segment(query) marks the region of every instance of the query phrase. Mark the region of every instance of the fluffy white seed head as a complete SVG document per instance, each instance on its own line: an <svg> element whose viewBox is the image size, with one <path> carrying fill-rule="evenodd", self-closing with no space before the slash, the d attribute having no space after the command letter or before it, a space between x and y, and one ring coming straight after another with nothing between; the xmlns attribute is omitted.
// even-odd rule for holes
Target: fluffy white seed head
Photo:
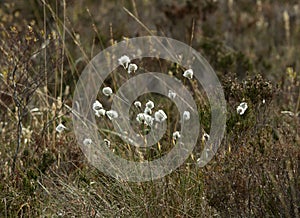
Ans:
<svg viewBox="0 0 300 218"><path fill-rule="evenodd" d="M204 133L202 137L202 141L206 142L210 140L210 136L206 133Z"/></svg>
<svg viewBox="0 0 300 218"><path fill-rule="evenodd" d="M102 108L102 109L99 110L95 112L95 114L97 117L104 116L106 114L106 110Z"/></svg>
<svg viewBox="0 0 300 218"><path fill-rule="evenodd" d="M163 110L157 110L159 111L155 112L154 116L156 121L161 123L162 122L166 120L167 118L167 116Z"/></svg>
<svg viewBox="0 0 300 218"><path fill-rule="evenodd" d="M127 69L130 62L130 60L128 56L124 55L122 56L118 59L118 63L124 67L124 69Z"/></svg>
<svg viewBox="0 0 300 218"><path fill-rule="evenodd" d="M145 114L144 113L141 113L137 114L136 120L141 124L144 123L145 119Z"/></svg>
<svg viewBox="0 0 300 218"><path fill-rule="evenodd" d="M113 92L111 88L109 87L105 87L102 89L102 93L106 96L108 96L112 95Z"/></svg>
<svg viewBox="0 0 300 218"><path fill-rule="evenodd" d="M146 107L144 111L144 114L148 114L148 115L152 114L152 110L150 108Z"/></svg>
<svg viewBox="0 0 300 218"><path fill-rule="evenodd" d="M92 140L90 138L86 138L83 140L83 144L86 146L91 145L92 144Z"/></svg>
<svg viewBox="0 0 300 218"><path fill-rule="evenodd" d="M191 69L186 70L183 74L183 76L189 79L192 79L193 77L193 70Z"/></svg>
<svg viewBox="0 0 300 218"><path fill-rule="evenodd" d="M173 134L173 139L176 140L181 137L181 136L179 131L175 131Z"/></svg>
<svg viewBox="0 0 300 218"><path fill-rule="evenodd" d="M137 108L141 108L141 102L139 101L135 101L134 104L135 107Z"/></svg>
<svg viewBox="0 0 300 218"><path fill-rule="evenodd" d="M100 109L99 112L100 115L104 116L106 114L106 110L104 109Z"/></svg>
<svg viewBox="0 0 300 218"><path fill-rule="evenodd" d="M154 107L154 102L150 100L146 103L146 107L150 109L153 109Z"/></svg>
<svg viewBox="0 0 300 218"><path fill-rule="evenodd" d="M107 116L110 120L118 118L118 113L117 112L113 110L108 110L110 111L106 111L106 114Z"/></svg>
<svg viewBox="0 0 300 218"><path fill-rule="evenodd" d="M248 106L246 102L244 102L240 103L240 104L237 108L237 112L239 115L243 115L247 109L248 107Z"/></svg>
<svg viewBox="0 0 300 218"><path fill-rule="evenodd" d="M183 120L187 121L190 120L190 112L188 111L184 111L183 114Z"/></svg>
<svg viewBox="0 0 300 218"><path fill-rule="evenodd" d="M170 99L175 99L176 95L177 95L174 91L170 90L169 89L168 96Z"/></svg>
<svg viewBox="0 0 300 218"><path fill-rule="evenodd" d="M65 129L67 128L62 124L61 123L56 127L56 131L59 133L60 133Z"/></svg>
<svg viewBox="0 0 300 218"><path fill-rule="evenodd" d="M148 126L152 126L153 124L154 118L147 114L143 113L139 113L136 118L136 119L140 124L144 124Z"/></svg>
<svg viewBox="0 0 300 218"><path fill-rule="evenodd" d="M138 67L136 64L129 64L128 68L128 72L129 74L133 72L134 73L137 71Z"/></svg>
<svg viewBox="0 0 300 218"><path fill-rule="evenodd" d="M144 124L148 126L152 126L153 124L154 118L147 114L145 114L144 119L145 117Z"/></svg>
<svg viewBox="0 0 300 218"><path fill-rule="evenodd" d="M103 108L102 104L97 100L93 103L92 109L95 111L93 112L96 112Z"/></svg>
<svg viewBox="0 0 300 218"><path fill-rule="evenodd" d="M108 139L104 139L104 142L107 147L110 147L111 143Z"/></svg>

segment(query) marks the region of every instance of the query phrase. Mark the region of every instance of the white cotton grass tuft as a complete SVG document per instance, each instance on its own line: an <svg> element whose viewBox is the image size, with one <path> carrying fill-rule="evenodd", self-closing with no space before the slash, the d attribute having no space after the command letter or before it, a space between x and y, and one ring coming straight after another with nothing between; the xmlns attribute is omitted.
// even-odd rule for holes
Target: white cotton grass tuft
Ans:
<svg viewBox="0 0 300 218"><path fill-rule="evenodd" d="M133 63L134 64L129 64L128 68L127 72L128 70L128 74L133 73L131 72L135 73L137 71L138 67L137 65Z"/></svg>
<svg viewBox="0 0 300 218"><path fill-rule="evenodd" d="M159 111L155 112L154 117L155 117L155 121L159 122L160 123L166 120L167 118L167 116L163 110L157 110Z"/></svg>
<svg viewBox="0 0 300 218"><path fill-rule="evenodd" d="M239 115L243 115L247 109L248 107L248 106L246 102L244 102L240 103L240 104L237 108L237 112Z"/></svg>
<svg viewBox="0 0 300 218"><path fill-rule="evenodd" d="M87 146L92 144L92 140L89 138L85 138L83 141L84 146Z"/></svg>
<svg viewBox="0 0 300 218"><path fill-rule="evenodd" d="M177 95L174 91L170 90L169 89L168 96L170 99L175 99L176 95Z"/></svg>
<svg viewBox="0 0 300 218"><path fill-rule="evenodd" d="M150 100L148 100L147 104L146 102L146 107L150 109L153 109L154 107L154 102Z"/></svg>
<svg viewBox="0 0 300 218"><path fill-rule="evenodd" d="M172 136L173 138L173 140L178 140L176 139L181 138L181 136L179 131L175 131Z"/></svg>
<svg viewBox="0 0 300 218"><path fill-rule="evenodd" d="M66 127L62 124L61 123L56 127L56 131L59 133L60 133L66 129Z"/></svg>
<svg viewBox="0 0 300 218"><path fill-rule="evenodd" d="M186 70L183 74L183 76L189 79L192 79L193 77L193 70L191 69Z"/></svg>
<svg viewBox="0 0 300 218"><path fill-rule="evenodd" d="M183 114L183 120L186 121L190 120L190 112L188 111L184 111Z"/></svg>
<svg viewBox="0 0 300 218"><path fill-rule="evenodd" d="M148 114L148 115L152 114L152 110L150 108L146 107L144 110L144 114Z"/></svg>
<svg viewBox="0 0 300 218"><path fill-rule="evenodd" d="M111 120L118 118L118 113L117 112L113 110L108 110L110 111L106 111L106 113L107 117Z"/></svg>
<svg viewBox="0 0 300 218"><path fill-rule="evenodd" d="M99 110L95 112L95 114L97 117L104 116L106 114L106 110L102 108L100 109Z"/></svg>
<svg viewBox="0 0 300 218"><path fill-rule="evenodd" d="M136 101L135 100L134 105L136 108L141 108L141 106L142 106L140 101Z"/></svg>
<svg viewBox="0 0 300 218"><path fill-rule="evenodd" d="M104 139L104 142L107 147L110 147L111 143L108 139Z"/></svg>
<svg viewBox="0 0 300 218"><path fill-rule="evenodd" d="M145 117L144 124L148 126L152 126L153 124L154 118L147 114L145 114L144 119Z"/></svg>
<svg viewBox="0 0 300 218"><path fill-rule="evenodd" d="M104 113L107 112L103 109L103 105L97 100L93 103L92 109L94 110L96 116L99 117L102 115L102 116L106 114Z"/></svg>
<svg viewBox="0 0 300 218"><path fill-rule="evenodd" d="M93 104L92 109L93 109L95 113L104 107L103 106L97 99Z"/></svg>
<svg viewBox="0 0 300 218"><path fill-rule="evenodd" d="M124 55L122 56L118 59L118 63L124 67L124 69L127 69L130 62L130 60L128 56Z"/></svg>
<svg viewBox="0 0 300 218"><path fill-rule="evenodd" d="M102 93L106 96L109 96L113 94L113 92L111 88L109 87L105 87L102 89Z"/></svg>
<svg viewBox="0 0 300 218"><path fill-rule="evenodd" d="M140 114L137 114L136 120L137 120L139 124L144 124L148 126L152 126L153 124L154 118L151 116L147 114L143 113L138 113Z"/></svg>
<svg viewBox="0 0 300 218"><path fill-rule="evenodd" d="M202 137L202 141L206 142L210 140L210 138L209 134L205 133L204 133Z"/></svg>
<svg viewBox="0 0 300 218"><path fill-rule="evenodd" d="M141 113L137 114L136 120L141 124L144 123L145 119L145 114L144 113Z"/></svg>

